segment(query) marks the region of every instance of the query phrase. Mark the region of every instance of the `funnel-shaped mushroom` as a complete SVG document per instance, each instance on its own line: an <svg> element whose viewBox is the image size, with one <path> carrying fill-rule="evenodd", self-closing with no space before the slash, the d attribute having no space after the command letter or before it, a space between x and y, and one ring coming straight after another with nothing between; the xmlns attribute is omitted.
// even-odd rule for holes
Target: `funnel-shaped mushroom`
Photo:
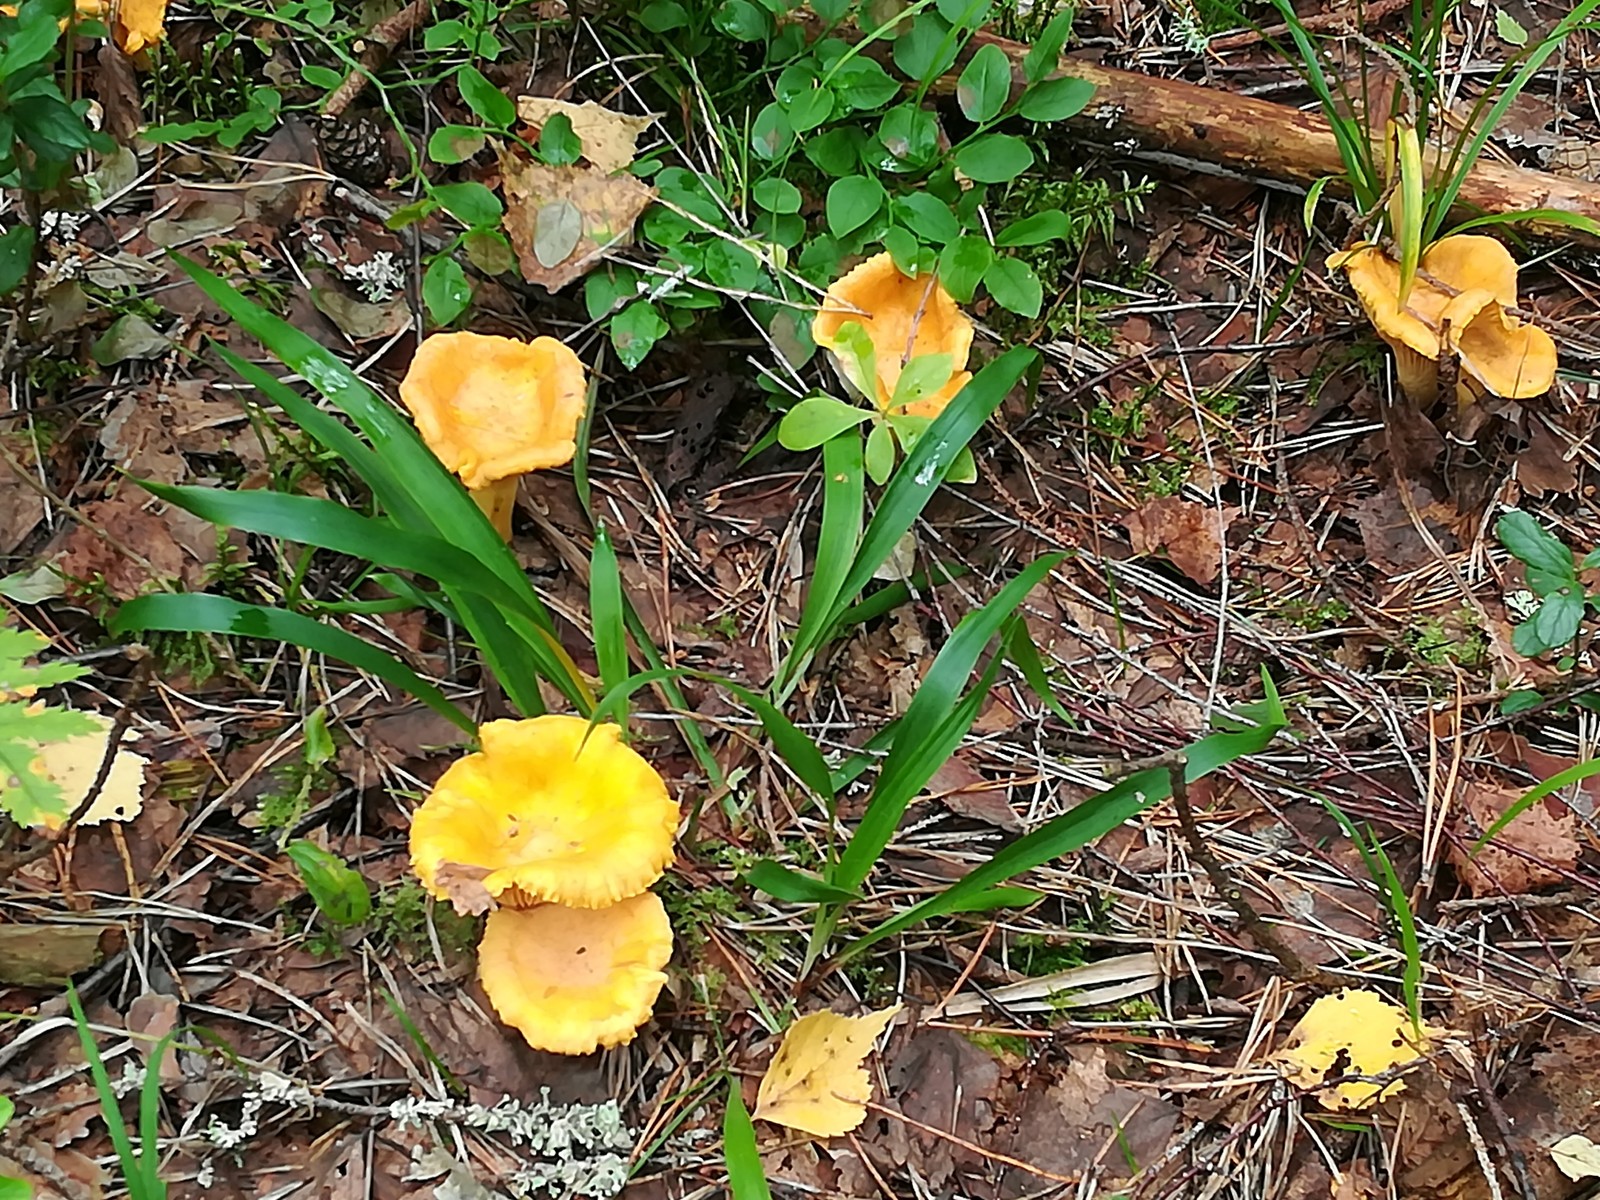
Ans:
<svg viewBox="0 0 1600 1200"><path fill-rule="evenodd" d="M876 360L876 390L869 397L881 411L888 412L902 369L911 359L931 354L950 354L953 372L943 387L904 407L905 415L936 418L972 376L965 370L974 334L973 325L933 274L913 278L900 272L887 252L862 263L829 287L823 306L813 321L812 334L816 344L835 353L841 349L840 331L847 322L860 323L873 344Z"/></svg>
<svg viewBox="0 0 1600 1200"><path fill-rule="evenodd" d="M567 464L575 454L577 430L585 410L585 368L570 348L554 338L541 337L529 342L465 331L431 335L421 344L400 387L400 395L427 445L448 469L457 474L500 533L508 538L519 476L527 472Z"/></svg>
<svg viewBox="0 0 1600 1200"><path fill-rule="evenodd" d="M658 772L623 742L615 725L594 726L576 716L547 715L529 719L486 722L478 731L482 749L451 764L414 815L409 839L413 869L432 895L458 903L457 908L486 907L494 897L521 904L546 901L582 908L599 908L645 891L671 862L679 812ZM464 880L473 898L456 893Z"/></svg>
<svg viewBox="0 0 1600 1200"><path fill-rule="evenodd" d="M1401 266L1376 246L1363 244L1328 257L1327 266L1345 272L1376 332L1395 352L1397 373L1404 393L1417 404L1431 403L1438 391L1438 360L1447 353L1457 356L1463 377L1458 385L1458 402L1464 405L1475 399L1474 383L1495 396L1520 400L1544 394L1554 381L1556 349L1548 333L1515 317L1509 310L1516 307L1516 265L1506 248L1493 238L1459 234L1434 243L1421 256L1419 274L1403 307L1399 301Z"/></svg>
<svg viewBox="0 0 1600 1200"><path fill-rule="evenodd" d="M501 1020L518 1029L533 1048L555 1053L579 1055L628 1042L648 1019L666 977L663 971L673 950L670 924L660 898L647 892L600 909L576 909L548 903L525 909L499 908L489 914L478 952L479 979Z"/></svg>

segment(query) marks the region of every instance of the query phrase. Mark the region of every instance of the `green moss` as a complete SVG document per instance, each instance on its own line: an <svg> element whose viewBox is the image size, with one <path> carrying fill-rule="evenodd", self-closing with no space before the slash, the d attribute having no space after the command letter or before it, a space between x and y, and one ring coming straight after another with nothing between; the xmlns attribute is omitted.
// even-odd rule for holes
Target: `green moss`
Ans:
<svg viewBox="0 0 1600 1200"><path fill-rule="evenodd" d="M1026 1058L1030 1052L1029 1039L1020 1036L982 1032L970 1032L963 1035L974 1045L995 1056L1011 1056Z"/></svg>
<svg viewBox="0 0 1600 1200"><path fill-rule="evenodd" d="M1462 666L1479 666L1487 660L1488 642L1472 610L1461 609L1442 617L1420 618L1409 627L1405 635L1406 642L1423 661L1440 666L1453 663Z"/></svg>
<svg viewBox="0 0 1600 1200"><path fill-rule="evenodd" d="M686 948L692 951L705 944L707 926L725 924L737 917L740 911L739 900L729 889L720 886L702 887L675 876L669 875L664 878L658 891L676 935Z"/></svg>
<svg viewBox="0 0 1600 1200"><path fill-rule="evenodd" d="M432 940L428 931L430 906L441 949L448 959L458 959L469 954L477 942L478 930L476 919L457 914L449 905L433 903L418 881L409 876L399 881L383 886L376 895L370 926L375 937L383 943L399 949L407 959L426 959L433 955Z"/></svg>
<svg viewBox="0 0 1600 1200"><path fill-rule="evenodd" d="M1023 934L1013 939L1008 960L1012 968L1028 976L1044 976L1085 965L1089 960L1089 943L1079 940L1063 940L1055 935Z"/></svg>
<svg viewBox="0 0 1600 1200"><path fill-rule="evenodd" d="M1340 600L1332 599L1317 603L1304 599L1296 599L1283 602L1278 607L1276 616L1309 633L1342 626L1353 616L1350 607Z"/></svg>

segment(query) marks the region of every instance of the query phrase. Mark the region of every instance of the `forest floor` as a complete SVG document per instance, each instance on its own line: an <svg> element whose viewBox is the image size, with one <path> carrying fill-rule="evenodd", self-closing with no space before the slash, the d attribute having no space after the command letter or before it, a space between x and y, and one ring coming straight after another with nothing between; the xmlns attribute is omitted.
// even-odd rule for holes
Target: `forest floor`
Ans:
<svg viewBox="0 0 1600 1200"><path fill-rule="evenodd" d="M1350 232L1330 193L1308 235L1299 193L1196 171L1084 126L1040 127L1034 168L1005 189L1007 215L1069 211L1074 238L1030 255L1045 292L1037 318L975 300L976 360L1027 343L1045 362L1036 392L1016 391L974 441L978 480L941 489L915 528L917 564L952 571L829 647L787 710L830 753L858 746L902 711L955 624L1040 554L1067 552L1022 609L1068 724L1008 665L963 743L912 807L843 928L867 929L1103 789L1125 764L1189 744L1271 678L1290 716L1290 735L1190 787L1204 846L1299 959L1330 974L1297 981L1217 892L1169 803L1023 878L1039 903L919 926L797 990L809 917L743 882L757 857L814 867L829 837L734 696L692 681L683 689L730 786L714 790L667 712L640 697L634 729L694 822L660 886L679 944L655 1018L629 1046L574 1060L533 1052L497 1020L473 977L473 924L428 899L409 873L407 815L464 745L456 726L371 677L307 651L247 638L157 634L149 689L104 623L133 596L173 588L305 606L362 595L362 563L230 532L154 500L131 479L289 490L361 503L359 483L218 361L215 344L279 370L161 251L203 259L393 396L424 328L423 261L446 236L439 213L399 231L375 219L416 199L388 114L367 95L390 176L358 189L337 178L309 110L343 71L296 40L311 5L285 15L203 0L172 13L155 62L83 51L79 84L126 147L139 126L211 121L214 127L103 157L93 203L52 223L35 327L7 350L0 523L10 613L92 672L63 691L76 707L131 714L132 747L149 760L143 810L130 822L82 829L0 881L0 1090L18 1105L0 1160L62 1200L121 1194L120 1174L61 984L74 976L115 1079L132 1078L152 1035L186 1033L162 1069L160 1168L173 1196L452 1198L515 1195L533 1161L520 1143L452 1103L619 1103L637 1200L690 1200L723 1190L723 1075L755 1085L778 1039L772 1013L908 1006L872 1063L874 1108L856 1133L819 1141L758 1121L763 1164L774 1196L1559 1199L1587 1194L1549 1151L1570 1134L1600 1140L1600 784L1576 784L1535 805L1475 859L1475 837L1529 787L1596 754L1587 622L1570 657L1525 658L1511 640L1527 609L1523 569L1494 536L1499 513L1521 507L1581 555L1600 544L1593 475L1596 254L1577 243L1516 244L1524 308L1559 327L1564 376L1547 399L1505 406L1466 442L1399 397L1385 351L1325 258ZM822 491L816 456L754 446L775 418L773 344L730 299L678 319L629 370L573 286L554 291L473 268L472 330L562 336L599 375L587 475L631 598L666 661L765 687L800 616ZM503 46L484 73L508 95L561 96L668 114L640 140L672 163L736 172L690 92L651 91L656 62L600 17L544 2L488 14ZM1340 985L1404 1001L1410 970L1436 1044L1378 1106L1341 1112L1285 1078L1276 1058L1311 1001ZM1115 0L1078 10L1071 54L1129 69L1305 104L1296 69L1258 42L1207 48L1237 25L1182 0ZM566 468L525 478L511 545L589 671L591 523ZM1498 129L1491 154L1580 176L1600 144L1593 34L1581 34L1541 72ZM512 714L455 628L419 609L337 618L438 684L480 721ZM1537 0L1453 11L1446 68L1465 107L1521 31L1536 38L1565 12ZM428 29L395 47L382 94L417 143L467 111L437 64L450 49ZM374 916L352 932L326 928L281 847L307 836L346 858L374 887ZM1337 813L1385 851L1415 930L1412 946L1395 902ZM326 27L364 29L394 11L369 4ZM497 181L481 156L432 176ZM860 817L863 789L841 796L841 824ZM636 265L659 251L644 243L611 252Z"/></svg>

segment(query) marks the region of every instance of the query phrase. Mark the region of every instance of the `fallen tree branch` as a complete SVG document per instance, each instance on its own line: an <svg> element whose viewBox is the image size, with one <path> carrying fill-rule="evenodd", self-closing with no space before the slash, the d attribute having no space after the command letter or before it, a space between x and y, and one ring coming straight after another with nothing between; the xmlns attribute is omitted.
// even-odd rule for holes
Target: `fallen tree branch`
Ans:
<svg viewBox="0 0 1600 1200"><path fill-rule="evenodd" d="M1058 76L1081 78L1096 85L1095 96L1085 113L1064 124L1095 130L1111 140L1133 139L1144 151L1171 156L1194 169L1217 169L1254 179L1304 188L1330 175L1336 190L1345 174L1332 129L1322 115L1217 89L1062 58ZM1600 221L1600 184L1523 168L1480 158L1463 184L1457 208L1461 217L1551 209ZM1012 63L1014 96L1023 85L1022 63L1029 47L982 30L973 37L954 66L934 86L943 93L952 92L964 62L983 45L996 45ZM1562 223L1534 218L1522 223L1525 229L1553 239L1595 245L1600 241Z"/></svg>

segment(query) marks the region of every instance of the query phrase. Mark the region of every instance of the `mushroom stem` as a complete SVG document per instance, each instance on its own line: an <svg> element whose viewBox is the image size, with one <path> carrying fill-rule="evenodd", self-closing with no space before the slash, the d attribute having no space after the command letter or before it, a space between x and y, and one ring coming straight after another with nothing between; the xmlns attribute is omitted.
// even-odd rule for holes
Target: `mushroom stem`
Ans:
<svg viewBox="0 0 1600 1200"><path fill-rule="evenodd" d="M509 542L511 538L511 522L521 475L513 475L496 480L477 488L469 488L469 494L504 540Z"/></svg>

